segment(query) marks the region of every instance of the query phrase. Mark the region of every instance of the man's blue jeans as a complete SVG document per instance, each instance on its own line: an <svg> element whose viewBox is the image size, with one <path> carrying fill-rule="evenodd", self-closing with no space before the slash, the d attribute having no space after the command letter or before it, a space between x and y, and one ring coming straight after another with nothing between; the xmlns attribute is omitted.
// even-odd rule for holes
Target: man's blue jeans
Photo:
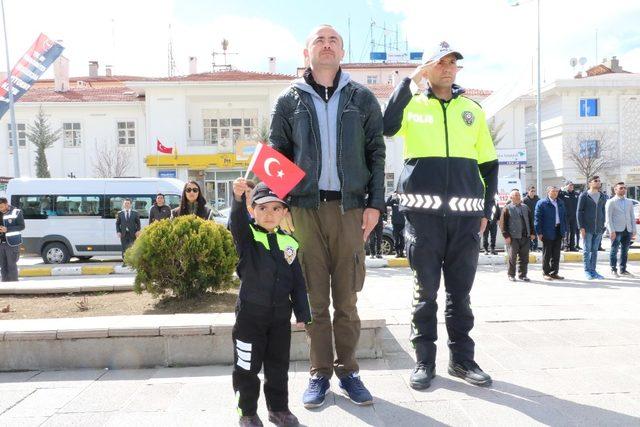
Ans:
<svg viewBox="0 0 640 427"><path fill-rule="evenodd" d="M610 264L612 271L617 271L617 255L618 249L620 246L620 271L622 272L626 271L626 267L628 256L628 251L630 246L631 234L629 231L625 230L626 231L616 232L616 237L612 240L611 244L610 259Z"/></svg>
<svg viewBox="0 0 640 427"><path fill-rule="evenodd" d="M584 268L585 272L590 272L592 273L596 271L596 267L598 251L602 238L602 233L591 233L587 232L583 240L583 248L584 250L583 254Z"/></svg>

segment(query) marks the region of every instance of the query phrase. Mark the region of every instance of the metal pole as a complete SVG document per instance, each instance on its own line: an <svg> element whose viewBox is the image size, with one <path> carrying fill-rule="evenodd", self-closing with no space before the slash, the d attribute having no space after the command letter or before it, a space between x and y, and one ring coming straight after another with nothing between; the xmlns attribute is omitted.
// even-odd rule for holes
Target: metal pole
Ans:
<svg viewBox="0 0 640 427"><path fill-rule="evenodd" d="M4 34L7 72L8 91L11 126L11 135L13 150L14 176L16 178L20 177L19 153L18 148L18 130L16 124L14 106L14 101L12 79L11 81L12 73L9 60L7 34L4 7L4 0L0 0L0 4L2 11L2 17Z"/></svg>
<svg viewBox="0 0 640 427"><path fill-rule="evenodd" d="M536 187L539 194L542 194L542 186L541 179L542 181L541 164L541 58L540 54L541 50L540 23L540 4L541 0L537 0L537 84L536 107L536 134Z"/></svg>

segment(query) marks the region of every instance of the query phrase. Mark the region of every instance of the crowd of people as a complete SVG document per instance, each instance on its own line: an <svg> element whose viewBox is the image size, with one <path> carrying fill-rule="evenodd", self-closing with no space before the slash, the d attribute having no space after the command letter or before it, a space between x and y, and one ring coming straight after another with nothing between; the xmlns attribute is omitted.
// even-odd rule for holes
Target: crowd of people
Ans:
<svg viewBox="0 0 640 427"><path fill-rule="evenodd" d="M565 251L574 252L580 249L579 243L582 238L584 273L586 280L605 279L596 269L598 252L603 250L601 244L603 236L607 231L611 242L609 259L610 263L611 275L616 278L622 276L633 277L632 273L627 270L628 253L631 243L637 236L637 228L633 208L633 202L626 197L626 186L624 182L617 182L613 189L613 196L609 198L602 190L602 183L599 176L593 176L588 179L588 187L581 193L576 192L572 182L568 182L563 192L556 186L547 187L547 195L542 200L536 195L535 187L529 187L527 195L523 200L518 189L513 189L499 219L499 226L507 244L508 260L508 269L507 274L510 281L516 281L516 263L519 278L524 281L531 280L526 276L530 250L535 251L541 243L543 258L542 266L544 280L564 280L559 274L561 250L564 244Z"/></svg>
<svg viewBox="0 0 640 427"><path fill-rule="evenodd" d="M374 399L360 375L356 353L361 327L356 301L365 281L365 244L371 235L371 256L380 257L383 217L391 207L396 256L407 256L414 280L410 338L417 360L408 380L414 390L427 390L436 374L437 298L442 276L446 295L445 318L449 349L448 374L478 386L491 385L492 379L475 361L475 341L469 336L475 322L470 300L481 243L486 253L496 253L496 237L499 227L509 248L508 279L527 281L529 252L542 245L544 280L563 280L559 273L560 250L564 239L572 251L583 241L585 273L589 279L602 278L596 270L597 251L606 227L612 240L611 267L615 275L630 275L626 267L629 242L637 237L632 205L625 197L626 186L621 182L615 185L615 196L607 200L598 177L589 178L589 189L578 196L572 189L561 193L557 187L548 187L546 197L540 200L532 187L524 199L516 188L502 210L495 203L499 163L483 109L454 82L463 56L445 41L425 53L423 63L397 85L383 114L372 91L352 80L340 67L344 52L343 39L332 26L323 25L314 29L305 42L304 56L308 69L277 98L271 118L268 144L308 172L284 199L273 193L264 183L255 185L242 177L235 180L229 226L239 258L237 273L241 282L233 331L233 384L241 426L263 426L257 412L260 385L259 372L264 371L264 388L269 420L279 426L296 426L299 422L289 409L288 379L292 313L308 335L310 368L307 387L301 399L305 408L321 407L331 387L330 378L337 375L340 392L356 405L371 405ZM180 206L172 210L165 204L164 195L158 194L150 215L150 223L184 215L212 219L198 182L190 181L184 185ZM19 211L0 198L0 253L2 260L13 259L24 222ZM397 191L385 200L385 136L403 135L405 165L399 179ZM116 227L124 252L140 234L140 218L127 198L117 216ZM17 278L17 272L1 264L3 277Z"/></svg>

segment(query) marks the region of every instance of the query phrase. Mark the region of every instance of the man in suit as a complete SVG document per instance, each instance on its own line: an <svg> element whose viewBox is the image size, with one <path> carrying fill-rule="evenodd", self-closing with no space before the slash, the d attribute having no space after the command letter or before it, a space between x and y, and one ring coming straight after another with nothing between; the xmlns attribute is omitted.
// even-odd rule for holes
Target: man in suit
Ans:
<svg viewBox="0 0 640 427"><path fill-rule="evenodd" d="M123 266L124 264L124 253L134 242L139 235L141 230L140 217L136 211L131 209L132 202L130 198L125 198L123 204L123 209L117 214L116 229L117 234L121 242L122 248Z"/></svg>
<svg viewBox="0 0 640 427"><path fill-rule="evenodd" d="M543 278L546 280L561 280L565 277L558 275L559 267L562 239L566 232L567 224L565 207L563 202L558 199L559 188L550 185L547 189L547 197L538 201L536 205L534 216L534 227L539 240L543 242Z"/></svg>

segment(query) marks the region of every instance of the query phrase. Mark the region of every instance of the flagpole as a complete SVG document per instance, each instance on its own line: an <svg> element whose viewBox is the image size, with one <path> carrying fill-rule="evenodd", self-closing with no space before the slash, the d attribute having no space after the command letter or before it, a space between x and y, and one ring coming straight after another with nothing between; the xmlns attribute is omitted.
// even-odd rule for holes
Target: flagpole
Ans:
<svg viewBox="0 0 640 427"><path fill-rule="evenodd" d="M249 174L253 167L258 157L260 151L261 151L263 144L259 142L258 143L255 149L249 165L248 164L247 170L244 177L245 180L248 179Z"/></svg>
<svg viewBox="0 0 640 427"><path fill-rule="evenodd" d="M159 171L159 159L158 140L157 138L156 145L156 153L157 159L156 166L157 170L156 173L156 177L158 177L160 176Z"/></svg>
<svg viewBox="0 0 640 427"><path fill-rule="evenodd" d="M5 47L7 70L7 77L8 87L9 103L11 126L11 138L14 152L13 153L14 175L15 179L20 177L20 170L18 146L18 133L15 116L14 105L14 100L12 78L12 72L9 61L8 43L6 25L4 6L4 0L0 0L2 12L3 27L4 33Z"/></svg>

